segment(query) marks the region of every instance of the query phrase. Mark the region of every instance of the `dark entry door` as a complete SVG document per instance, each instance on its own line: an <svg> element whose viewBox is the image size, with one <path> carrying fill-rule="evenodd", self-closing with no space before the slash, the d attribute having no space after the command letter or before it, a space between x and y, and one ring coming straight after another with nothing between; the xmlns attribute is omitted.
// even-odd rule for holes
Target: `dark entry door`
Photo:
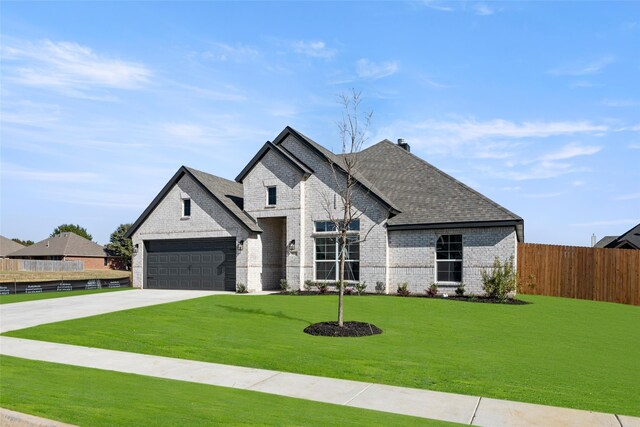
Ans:
<svg viewBox="0 0 640 427"><path fill-rule="evenodd" d="M212 238L204 239L155 240L145 242L147 257L145 288L156 289L224 290L234 291L236 278L236 259L235 238Z"/></svg>

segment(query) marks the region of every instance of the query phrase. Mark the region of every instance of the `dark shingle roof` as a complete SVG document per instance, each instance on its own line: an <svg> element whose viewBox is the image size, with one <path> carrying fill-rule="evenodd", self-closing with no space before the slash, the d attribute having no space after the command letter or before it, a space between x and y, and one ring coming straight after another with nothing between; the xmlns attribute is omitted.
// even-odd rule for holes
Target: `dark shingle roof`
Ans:
<svg viewBox="0 0 640 427"><path fill-rule="evenodd" d="M0 235L0 257L5 257L10 254L16 251L25 247L25 246L12 240Z"/></svg>
<svg viewBox="0 0 640 427"><path fill-rule="evenodd" d="M239 183L232 181L188 167L185 167L192 175L198 181L217 199L222 203L224 207L228 210L250 230L256 232L262 231L253 218L243 210L243 185Z"/></svg>
<svg viewBox="0 0 640 427"><path fill-rule="evenodd" d="M594 246L596 248L603 248L618 238L618 236L605 236L599 240Z"/></svg>
<svg viewBox="0 0 640 427"><path fill-rule="evenodd" d="M388 221L389 226L439 224L448 225L466 223L515 222L521 224L523 219L423 160L387 140L366 149L359 153L358 167L361 173L398 206L401 212ZM519 230L519 239L522 240L522 230Z"/></svg>
<svg viewBox="0 0 640 427"><path fill-rule="evenodd" d="M631 229L620 236L613 241L607 244L605 247L610 248L615 248L623 246L629 246L640 249L640 223Z"/></svg>
<svg viewBox="0 0 640 427"><path fill-rule="evenodd" d="M91 257L103 257L107 256L104 248L100 245L76 234L71 232L65 232L46 239L12 253L10 258L49 256L68 256Z"/></svg>

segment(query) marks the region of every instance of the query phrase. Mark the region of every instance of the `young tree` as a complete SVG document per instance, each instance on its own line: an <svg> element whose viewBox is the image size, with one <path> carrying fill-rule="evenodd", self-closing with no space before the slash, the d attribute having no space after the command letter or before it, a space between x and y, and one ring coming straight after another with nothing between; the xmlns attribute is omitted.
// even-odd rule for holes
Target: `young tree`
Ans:
<svg viewBox="0 0 640 427"><path fill-rule="evenodd" d="M338 323L340 327L344 326L343 314L344 300L345 270L346 259L349 245L363 242L371 229L363 236L359 236L355 242L349 235L352 224L365 213L355 208L353 199L355 191L361 186L355 176L358 168L358 154L367 139L367 133L372 116L371 112L362 113L360 108L361 100L361 93L352 89L351 93L339 95L339 101L343 108L342 119L338 123L338 127L341 138L342 148L338 163L330 162L335 180L337 194L341 202L337 210L333 209L334 203L327 199L325 205L325 211L337 232L339 255L339 276Z"/></svg>
<svg viewBox="0 0 640 427"><path fill-rule="evenodd" d="M132 225L131 223L119 225L115 231L110 235L110 242L106 246L107 251L116 256L122 257L127 270L131 269L132 253L132 242L130 238L126 238L125 235L128 230Z"/></svg>
<svg viewBox="0 0 640 427"><path fill-rule="evenodd" d="M62 224L54 229L54 230L49 237L53 237L60 234L64 232L72 232L76 234L89 240L92 240L92 236L89 234L85 228L78 225L70 224Z"/></svg>

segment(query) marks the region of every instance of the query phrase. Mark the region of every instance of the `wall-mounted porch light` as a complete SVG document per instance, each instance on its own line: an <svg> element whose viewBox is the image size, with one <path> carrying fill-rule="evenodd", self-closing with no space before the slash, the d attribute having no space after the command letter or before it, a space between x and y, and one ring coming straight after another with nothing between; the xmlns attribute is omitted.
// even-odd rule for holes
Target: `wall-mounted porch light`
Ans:
<svg viewBox="0 0 640 427"><path fill-rule="evenodd" d="M240 240L239 242L238 240L237 247L237 251L240 252L243 250L244 240Z"/></svg>
<svg viewBox="0 0 640 427"><path fill-rule="evenodd" d="M135 244L133 248L133 252L132 252L134 256L138 253L139 249L139 244Z"/></svg>
<svg viewBox="0 0 640 427"><path fill-rule="evenodd" d="M288 250L289 254L292 254L296 252L296 243L295 239L293 239L289 242L288 246Z"/></svg>

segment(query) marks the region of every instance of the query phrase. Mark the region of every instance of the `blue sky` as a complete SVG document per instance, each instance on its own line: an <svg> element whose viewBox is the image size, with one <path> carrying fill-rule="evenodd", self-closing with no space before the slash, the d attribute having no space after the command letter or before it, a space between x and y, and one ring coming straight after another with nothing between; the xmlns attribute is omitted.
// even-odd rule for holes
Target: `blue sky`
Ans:
<svg viewBox="0 0 640 427"><path fill-rule="evenodd" d="M362 92L364 108L374 112L368 143L405 138L414 153L525 218L525 241L589 246L591 236L618 235L640 222L640 2L631 2L300 2L193 2L1 2L1 60L1 235L41 241L60 223L79 223L103 244L119 223L133 222L181 164L233 179L260 147L289 124L329 148L338 149L339 136L336 123L342 113L336 96L353 88Z"/></svg>

